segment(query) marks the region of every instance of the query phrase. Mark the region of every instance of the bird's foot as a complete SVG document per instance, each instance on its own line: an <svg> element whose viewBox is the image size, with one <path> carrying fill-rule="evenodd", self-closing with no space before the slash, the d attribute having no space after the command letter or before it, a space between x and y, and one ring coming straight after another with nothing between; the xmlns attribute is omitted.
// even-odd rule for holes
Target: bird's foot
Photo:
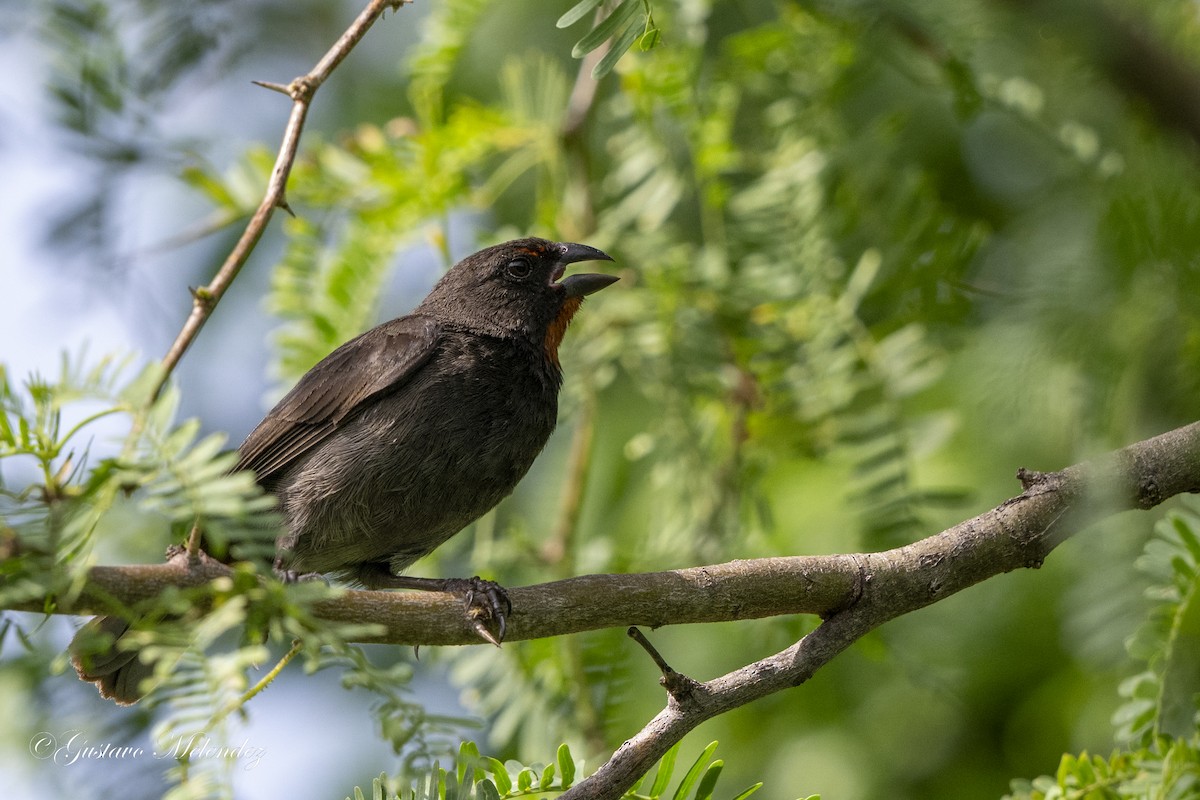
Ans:
<svg viewBox="0 0 1200 800"><path fill-rule="evenodd" d="M505 589L496 582L473 576L469 578L445 579L446 586L443 591L459 595L463 600L467 617L473 629L481 638L499 647L505 636L507 616L512 612L512 604ZM493 636L489 622L494 624L496 632Z"/></svg>
<svg viewBox="0 0 1200 800"><path fill-rule="evenodd" d="M296 570L285 567L278 558L272 568L274 574L279 581L286 584L290 584L305 581L322 580L329 586L329 581L322 573L312 572L303 573Z"/></svg>
<svg viewBox="0 0 1200 800"><path fill-rule="evenodd" d="M386 564L368 564L359 568L353 577L369 589L408 589L443 592L456 595L463 599L468 624L480 638L497 646L504 640L508 618L513 608L505 589L498 583L475 576L468 578L429 578L393 575Z"/></svg>

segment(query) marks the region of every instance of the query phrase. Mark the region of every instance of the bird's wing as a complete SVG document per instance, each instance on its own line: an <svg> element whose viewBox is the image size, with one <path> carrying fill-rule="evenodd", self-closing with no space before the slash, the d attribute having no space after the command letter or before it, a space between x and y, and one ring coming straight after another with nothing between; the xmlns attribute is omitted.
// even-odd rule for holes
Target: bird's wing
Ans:
<svg viewBox="0 0 1200 800"><path fill-rule="evenodd" d="M430 358L438 342L439 327L432 319L412 314L381 325L342 345L301 378L297 385L276 405L250 434L239 448L240 458L236 468L254 470L259 481L264 482L331 433L357 409L372 398L399 389Z"/></svg>

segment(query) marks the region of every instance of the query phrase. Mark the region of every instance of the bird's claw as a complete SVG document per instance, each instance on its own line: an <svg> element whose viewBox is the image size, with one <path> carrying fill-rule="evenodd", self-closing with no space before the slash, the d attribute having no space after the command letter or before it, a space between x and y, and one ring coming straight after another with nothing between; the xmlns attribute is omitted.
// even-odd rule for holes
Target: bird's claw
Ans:
<svg viewBox="0 0 1200 800"><path fill-rule="evenodd" d="M499 647L505 636L507 616L512 612L512 605L505 589L496 582L475 576L465 579L454 579L448 590L462 595L467 617L473 630L483 639ZM488 622L494 622L495 634L493 634Z"/></svg>
<svg viewBox="0 0 1200 800"><path fill-rule="evenodd" d="M488 642L498 647L501 647L501 639L492 634L485 624L481 619L468 616L472 628L479 637Z"/></svg>
<svg viewBox="0 0 1200 800"><path fill-rule="evenodd" d="M277 579L284 584L292 584L300 582L304 582L320 580L325 582L327 586L331 584L323 574L315 572L302 573L295 570L278 568L273 571Z"/></svg>

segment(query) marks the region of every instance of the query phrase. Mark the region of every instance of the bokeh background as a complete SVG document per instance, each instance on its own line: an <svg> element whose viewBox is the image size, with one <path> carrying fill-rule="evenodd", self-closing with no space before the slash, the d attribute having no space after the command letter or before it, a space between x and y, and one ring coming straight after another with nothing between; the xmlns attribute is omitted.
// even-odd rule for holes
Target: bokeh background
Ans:
<svg viewBox="0 0 1200 800"><path fill-rule="evenodd" d="M758 556L879 550L929 535L1017 494L1016 468L1055 469L1196 419L1200 404L1200 188L1193 111L1200 11L1186 0L1115 3L657 1L635 11L639 35L612 71L595 81L572 50L590 25L555 26L571 3L454 1L406 6L377 25L317 95L288 197L296 218L278 217L176 374L181 415L236 445L292 380L341 340L412 307L447 265L484 244L527 233L586 242L613 254L622 283L589 302L567 338L561 427L518 493L414 573L481 572L513 586L589 572L656 570ZM191 306L187 288L207 282L258 201L290 104L250 81L285 82L309 69L360 9L354 1L148 3L135 0L0 2L0 243L0 355L11 381L56 372L64 351L84 361L130 352L136 365L163 355ZM1053 773L1063 752L1112 750L1119 682L1137 670L1124 646L1149 609L1136 561L1162 512L1121 515L1066 542L1040 570L1006 575L879 629L803 686L710 721L684 742L683 760L716 738L725 766L720 795L763 780L765 798L999 798L1014 778ZM545 762L563 740L593 767L663 705L654 665L618 630L560 639L433 654L370 647L371 658L416 669L411 695L439 713L478 721L452 730L496 757ZM34 733L81 731L93 742L145 741L155 710L115 710L61 669L71 621L9 614L29 639L8 628L0 656L1 770L10 796L152 796L166 789L162 762L129 758L63 767L31 756ZM379 733L370 692L344 690L335 673L292 670L252 705L232 735L266 750L261 763L232 777L236 797L340 797L405 761ZM676 669L704 680L786 647L816 621L786 618L657 630L651 638ZM169 523L130 502L96 532L94 556L103 563L153 562L174 534ZM4 487L15 491L38 478L27 462L0 459ZM121 421L93 429L94 455L118 450Z"/></svg>

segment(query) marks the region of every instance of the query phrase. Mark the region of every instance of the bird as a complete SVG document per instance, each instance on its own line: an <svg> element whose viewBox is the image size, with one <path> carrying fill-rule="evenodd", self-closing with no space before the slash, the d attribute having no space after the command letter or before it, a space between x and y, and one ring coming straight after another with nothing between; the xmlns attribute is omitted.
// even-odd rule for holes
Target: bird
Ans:
<svg viewBox="0 0 1200 800"><path fill-rule="evenodd" d="M450 268L413 312L384 323L341 345L308 371L241 443L235 470L250 470L265 491L275 496L283 524L276 545L273 570L285 582L322 575L367 589L408 588L451 592L463 598L470 624L485 639L499 645L511 605L500 584L479 578L426 578L403 575L404 570L496 506L526 474L556 426L562 370L557 350L584 298L614 283L618 277L601 273L564 274L570 264L614 259L592 246L530 237L509 241L477 251ZM101 695L122 704L137 702L152 671L133 650L115 646L130 622L115 616L98 617L80 629L71 648L72 662L81 679L97 684ZM109 636L114 644L96 654L81 644L84 636Z"/></svg>

